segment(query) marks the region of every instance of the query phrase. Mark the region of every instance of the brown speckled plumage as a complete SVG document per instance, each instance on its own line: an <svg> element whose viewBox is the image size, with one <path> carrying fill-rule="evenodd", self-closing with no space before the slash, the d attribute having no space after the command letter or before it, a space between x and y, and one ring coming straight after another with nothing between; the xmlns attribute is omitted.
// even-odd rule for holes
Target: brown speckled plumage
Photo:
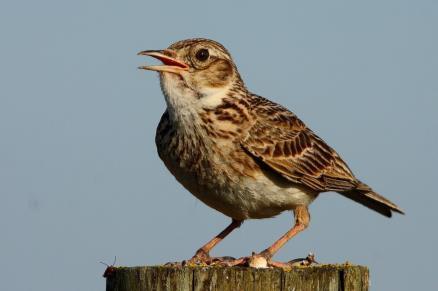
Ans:
<svg viewBox="0 0 438 291"><path fill-rule="evenodd" d="M296 226L260 255L269 259L288 239L306 227L309 221L307 206L322 192L335 191L390 218L392 211L403 213L397 206L357 179L347 165L336 152L312 131L294 114L280 105L249 92L245 86L229 53L222 45L214 41L203 39L192 39L177 42L164 51L147 51L140 53L161 59L165 66L149 66L141 68L160 72L161 87L165 96L167 108L160 121L156 135L156 143L160 157L170 171L182 185L203 202L237 221L253 218L271 217L285 210L294 210L296 218ZM195 258L205 257L209 251L220 239L215 238L198 251ZM235 223L218 236L221 238L239 224Z"/></svg>

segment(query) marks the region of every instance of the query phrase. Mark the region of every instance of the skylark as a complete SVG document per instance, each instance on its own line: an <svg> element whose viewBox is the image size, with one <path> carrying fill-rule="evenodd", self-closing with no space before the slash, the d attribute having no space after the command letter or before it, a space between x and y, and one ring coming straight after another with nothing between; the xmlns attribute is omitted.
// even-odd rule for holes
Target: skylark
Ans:
<svg viewBox="0 0 438 291"><path fill-rule="evenodd" d="M183 186L201 201L232 219L231 224L219 234L199 249L189 262L210 264L214 260L208 255L211 249L246 219L259 219L272 217L286 210L293 210L295 217L295 225L268 248L258 254L235 260L224 260L228 265L243 264L259 267L282 265L271 260L272 256L291 238L308 226L310 219L308 206L321 192L334 191L388 217L394 212L403 213L399 207L356 178L347 165L336 152L303 123L295 114L278 104L252 93L246 88L229 52L218 42L206 39L189 39L174 43L168 49L141 51L139 55L151 56L161 61L164 65L144 66L138 68L159 72L161 88L168 106L160 121L156 133L156 143L159 155L168 169Z"/></svg>

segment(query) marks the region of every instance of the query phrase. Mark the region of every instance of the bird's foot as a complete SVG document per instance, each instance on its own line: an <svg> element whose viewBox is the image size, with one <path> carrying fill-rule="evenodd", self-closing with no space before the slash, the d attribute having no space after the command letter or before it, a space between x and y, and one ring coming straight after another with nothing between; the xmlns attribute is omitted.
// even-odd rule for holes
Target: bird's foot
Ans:
<svg viewBox="0 0 438 291"><path fill-rule="evenodd" d="M229 256L219 257L212 257L206 252L202 250L198 250L194 256L189 260L184 261L180 263L167 263L168 266L177 266L181 267L188 266L221 266L230 267L239 266L257 268L279 268L287 270L297 266L310 266L318 263L315 259L314 254L310 253L307 257L294 259L287 262L281 262L273 261L270 254L266 252L262 252L258 254L253 252L251 256L239 258L237 259Z"/></svg>
<svg viewBox="0 0 438 291"><path fill-rule="evenodd" d="M211 257L208 252L203 251L205 250L199 249L196 253L190 260L184 261L182 262L182 266L200 266L221 265L226 265L226 262L234 261L236 259L235 258L227 256L221 257Z"/></svg>
<svg viewBox="0 0 438 291"><path fill-rule="evenodd" d="M319 264L315 259L315 258L314 254L310 253L309 253L307 257L294 259L287 262L282 262L270 261L269 264L271 267L284 269L285 270L291 269L292 267L303 266L309 266Z"/></svg>
<svg viewBox="0 0 438 291"><path fill-rule="evenodd" d="M309 253L306 258L299 258L292 260L287 263L291 265L292 266L304 266L316 265L320 264L316 261L315 256L313 253Z"/></svg>
<svg viewBox="0 0 438 291"><path fill-rule="evenodd" d="M218 263L219 265L232 267L233 266L243 266L257 268L279 268L287 270L297 266L309 266L314 264L318 264L315 259L315 256L311 253L305 258L299 258L286 262L279 262L271 260L271 255L265 252L258 254L254 253L250 256L232 260L224 260Z"/></svg>
<svg viewBox="0 0 438 291"><path fill-rule="evenodd" d="M213 259L214 258L210 257L209 253L203 250L204 249L199 249L191 259L186 261L183 261L183 266L190 265L194 266L203 265L210 265Z"/></svg>
<svg viewBox="0 0 438 291"><path fill-rule="evenodd" d="M234 259L223 260L219 262L218 261L218 265L231 267L236 266L241 266L257 268L268 268L269 266L270 257L263 253L258 254L254 253L251 256Z"/></svg>

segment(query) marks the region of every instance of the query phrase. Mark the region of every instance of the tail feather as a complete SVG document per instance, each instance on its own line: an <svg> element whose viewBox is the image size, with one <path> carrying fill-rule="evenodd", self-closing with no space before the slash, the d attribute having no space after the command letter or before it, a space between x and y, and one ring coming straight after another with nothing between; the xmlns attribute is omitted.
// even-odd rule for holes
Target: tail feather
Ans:
<svg viewBox="0 0 438 291"><path fill-rule="evenodd" d="M355 189L343 192L339 192L340 194L361 204L387 217L392 217L392 211L397 212L401 214L405 214L398 206L379 194L375 192L368 186L361 182Z"/></svg>

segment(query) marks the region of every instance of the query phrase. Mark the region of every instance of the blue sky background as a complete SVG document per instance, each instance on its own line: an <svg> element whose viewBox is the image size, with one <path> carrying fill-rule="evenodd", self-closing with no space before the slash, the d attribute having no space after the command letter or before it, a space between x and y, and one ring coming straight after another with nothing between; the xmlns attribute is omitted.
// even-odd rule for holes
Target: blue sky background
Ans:
<svg viewBox="0 0 438 291"><path fill-rule="evenodd" d="M229 223L228 218L206 207L181 187L167 171L157 156L154 143L155 128L165 107L156 74L137 70L137 66L151 61L135 55L140 50L165 48L174 41L194 37L207 37L220 41L230 50L248 87L254 92L281 103L293 111L342 155L358 177L405 209L407 215L387 219L336 194L322 194L311 207L312 221L309 229L293 240L279 252L277 259L282 260L305 256L309 251L315 252L319 261L326 263L350 262L370 266L372 290L431 290L435 285L435 264L438 259L436 168L438 161L438 53L438 1L285 1L257 4L252 1L164 1L21 1L1 0L0 8L0 280L3 290L104 290L103 267L98 261L111 262L117 255L117 265L135 265L156 264L189 258L197 248ZM213 255L243 256L263 249L293 225L292 214L285 213L273 219L247 222L214 250Z"/></svg>

